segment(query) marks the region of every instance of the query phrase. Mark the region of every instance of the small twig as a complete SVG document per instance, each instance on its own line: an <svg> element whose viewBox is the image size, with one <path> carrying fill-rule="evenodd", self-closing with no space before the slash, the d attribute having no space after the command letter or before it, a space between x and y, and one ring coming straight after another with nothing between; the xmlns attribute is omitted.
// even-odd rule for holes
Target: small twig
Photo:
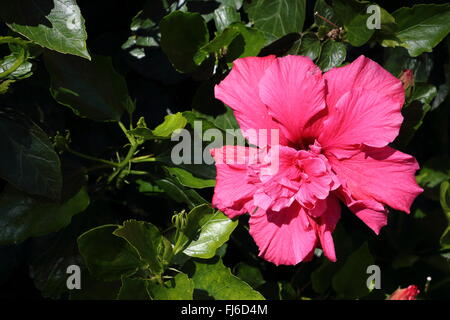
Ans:
<svg viewBox="0 0 450 320"><path fill-rule="evenodd" d="M340 27L326 18L320 15L319 14L317 11L313 14L323 20L329 24L335 27L335 28L339 28Z"/></svg>

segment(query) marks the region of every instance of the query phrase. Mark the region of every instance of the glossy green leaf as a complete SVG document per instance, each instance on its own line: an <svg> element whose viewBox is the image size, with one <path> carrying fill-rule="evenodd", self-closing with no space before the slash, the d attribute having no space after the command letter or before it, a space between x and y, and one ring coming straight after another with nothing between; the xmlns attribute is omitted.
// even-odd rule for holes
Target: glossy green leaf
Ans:
<svg viewBox="0 0 450 320"><path fill-rule="evenodd" d="M269 43L290 33L299 33L303 30L303 26L305 18L306 0L262 0L260 1L252 1L251 4L246 7L250 22L252 22L256 28L264 32Z"/></svg>
<svg viewBox="0 0 450 320"><path fill-rule="evenodd" d="M85 210L89 204L89 197L84 187L75 195L70 199L64 203L56 203L40 198L36 198L23 193L10 186L0 195L0 244L17 243L22 241L30 237L35 237L57 231L70 223L73 216Z"/></svg>
<svg viewBox="0 0 450 320"><path fill-rule="evenodd" d="M182 238L178 241L181 243L180 247L184 248L183 253L189 256L206 259L211 258L216 254L217 249L223 245L229 238L239 222L230 219L221 212L213 209L207 204L194 208L187 216L186 226L182 231Z"/></svg>
<svg viewBox="0 0 450 320"><path fill-rule="evenodd" d="M339 271L334 276L332 280L332 285L334 289L340 297L351 299L360 298L370 293L370 291L366 283L368 276L367 271L367 267L374 264L374 260L369 250L367 243L364 243L360 248L352 253L347 259L345 263Z"/></svg>
<svg viewBox="0 0 450 320"><path fill-rule="evenodd" d="M254 28L249 27L241 23L236 23L229 27L239 32L239 33L234 39L228 47L226 58L229 63L233 62L235 59L244 57L253 56L257 56L266 43L266 38L264 34L261 30Z"/></svg>
<svg viewBox="0 0 450 320"><path fill-rule="evenodd" d="M351 44L356 47L364 45L371 37L375 30L367 28L367 20L370 15L366 11L369 2L364 1L362 2L355 0L333 0L333 7L337 18L342 22L344 30L346 31L344 38Z"/></svg>
<svg viewBox="0 0 450 320"><path fill-rule="evenodd" d="M166 195L173 200L179 203L183 203L187 204L191 209L201 204L207 203L207 201L202 197L194 190L187 188L183 186L177 182L171 179L159 179L155 181L155 182L158 187L165 191Z"/></svg>
<svg viewBox="0 0 450 320"><path fill-rule="evenodd" d="M33 0L16 0L12 2L6 1L0 1L0 19L6 22L10 28L34 42L42 46L62 53L76 55L87 59L91 59L86 46L87 36L84 23L84 19L78 6L76 0L42 0L38 2Z"/></svg>
<svg viewBox="0 0 450 320"><path fill-rule="evenodd" d="M331 29L335 28L334 26L329 24L328 22L321 18L319 17L322 17L328 20L337 25L340 23L337 18L333 8L328 4L326 0L316 0L315 3L314 9L314 13L318 13L319 14L314 16L314 20L315 24L324 29L326 32L331 30Z"/></svg>
<svg viewBox="0 0 450 320"><path fill-rule="evenodd" d="M424 52L432 52L432 49L440 42L441 42L450 31L450 4L419 4L409 8L400 8L392 14L397 24L397 29L394 34L397 39L383 42L382 45L391 46L402 46L408 49L409 54L414 57L419 55Z"/></svg>
<svg viewBox="0 0 450 320"><path fill-rule="evenodd" d="M221 32L227 27L234 23L239 22L240 22L240 14L236 10L234 7L225 5L220 7L214 11L214 20L216 27L219 32Z"/></svg>
<svg viewBox="0 0 450 320"><path fill-rule="evenodd" d="M19 38L7 37L0 37L0 43L8 43L11 54L3 58L0 62L0 78L5 79L15 80L19 80L27 78L32 75L32 64L29 60L29 55L30 55L27 42Z"/></svg>
<svg viewBox="0 0 450 320"><path fill-rule="evenodd" d="M222 5L226 5L234 7L237 11L238 10L242 7L244 0L215 0L218 2L222 4Z"/></svg>
<svg viewBox="0 0 450 320"><path fill-rule="evenodd" d="M202 47L202 50L215 55L219 56L224 55L230 45L236 37L240 34L238 29L234 27L231 27L224 30L211 41L209 43Z"/></svg>
<svg viewBox="0 0 450 320"><path fill-rule="evenodd" d="M195 266L195 271L192 277L194 283L195 289L199 290L206 291L208 295L212 297L216 300L264 300L264 298L259 292L254 290L250 285L233 275L227 266L224 266L222 260L217 257L210 260L197 260L194 262Z"/></svg>
<svg viewBox="0 0 450 320"><path fill-rule="evenodd" d="M305 33L300 39L296 41L288 52L290 54L294 54L298 55L307 56L314 60L320 56L322 46L320 41L314 33Z"/></svg>
<svg viewBox="0 0 450 320"><path fill-rule="evenodd" d="M88 61L72 56L64 55L56 53L46 52L44 56L45 63L51 77L51 86L50 91L55 100L61 104L69 107L79 116L101 121L118 121L130 103L127 86L125 80L114 70L110 57L94 56L92 61Z"/></svg>
<svg viewBox="0 0 450 320"><path fill-rule="evenodd" d="M187 275L182 273L178 273L175 277L165 282L162 285L158 284L152 283L148 285L148 290L153 300L192 300L193 298L194 284L193 280L189 279Z"/></svg>
<svg viewBox="0 0 450 320"><path fill-rule="evenodd" d="M19 189L33 195L37 195L47 197L53 199L59 199L61 194L62 182L62 178L60 161L58 156L54 150L48 137L38 126L24 115L8 109L0 112L0 152L2 156L2 161L0 161L0 176Z"/></svg>
<svg viewBox="0 0 450 320"><path fill-rule="evenodd" d="M172 249L171 245L166 238L163 237L157 227L150 223L141 221L131 220L124 222L123 226L118 227L113 233L113 234L126 240L138 253L142 261L146 263L152 274L160 274L164 272L164 268L169 264L172 256Z"/></svg>
<svg viewBox="0 0 450 320"><path fill-rule="evenodd" d="M192 188L200 189L204 188L213 187L215 186L215 180L211 179L206 179L198 178L188 171L181 168L173 167L164 167L168 174L174 177L178 182L184 186Z"/></svg>
<svg viewBox="0 0 450 320"><path fill-rule="evenodd" d="M385 51L387 58L384 64L384 67L395 76L398 78L405 69L409 69L413 71L414 77L414 81L419 83L420 82L424 83L428 82L429 77L434 64L433 60L430 55L426 54L416 58L410 57L407 50L401 47L397 47L395 48L389 48L385 49Z"/></svg>
<svg viewBox="0 0 450 320"><path fill-rule="evenodd" d="M120 226L116 225L104 225L92 229L81 235L78 239L78 247L91 274L96 278L107 281L120 280L123 276L127 276L133 274L141 267L143 267L143 263L140 258L139 254L134 247L129 244L129 242L122 238L114 235L113 232Z"/></svg>
<svg viewBox="0 0 450 320"><path fill-rule="evenodd" d="M204 20L200 14L176 11L163 18L160 24L161 36L161 46L164 51L176 69L182 72L191 72L199 66L206 57L206 53L199 49L209 41L209 34Z"/></svg>
<svg viewBox="0 0 450 320"><path fill-rule="evenodd" d="M346 56L346 46L342 42L338 42L330 39L323 45L321 50L320 57L317 64L323 72L327 71L342 64L345 60Z"/></svg>
<svg viewBox="0 0 450 320"><path fill-rule="evenodd" d="M416 178L417 182L423 187L429 188L433 188L439 185L444 181L450 178L450 157L437 157L430 159L426 162L421 165L421 169L418 174Z"/></svg>

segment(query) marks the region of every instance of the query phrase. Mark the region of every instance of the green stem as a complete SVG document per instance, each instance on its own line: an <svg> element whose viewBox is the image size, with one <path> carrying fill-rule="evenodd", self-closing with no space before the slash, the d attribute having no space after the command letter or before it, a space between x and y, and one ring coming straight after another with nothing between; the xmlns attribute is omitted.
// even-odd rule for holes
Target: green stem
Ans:
<svg viewBox="0 0 450 320"><path fill-rule="evenodd" d="M132 135L129 134L128 131L122 122L119 121L118 124L119 126L126 136L130 143L130 147L128 152L126 156L118 165L118 167L116 171L112 173L108 179L108 182L110 182L119 174L126 165L129 165L131 160L136 152L137 149L139 145Z"/></svg>
<svg viewBox="0 0 450 320"><path fill-rule="evenodd" d="M135 175L148 175L149 173L145 171L132 170L131 170L124 171L128 174Z"/></svg>
<svg viewBox="0 0 450 320"><path fill-rule="evenodd" d="M134 163L138 163L151 162L155 162L157 161L156 157L146 156L141 156L143 157L138 157L131 159L131 162Z"/></svg>
<svg viewBox="0 0 450 320"><path fill-rule="evenodd" d="M71 149L70 147L66 146L65 145L65 150L79 157L89 160L102 163L111 167L118 167L119 165L118 163L110 161L104 159L98 158L81 153Z"/></svg>

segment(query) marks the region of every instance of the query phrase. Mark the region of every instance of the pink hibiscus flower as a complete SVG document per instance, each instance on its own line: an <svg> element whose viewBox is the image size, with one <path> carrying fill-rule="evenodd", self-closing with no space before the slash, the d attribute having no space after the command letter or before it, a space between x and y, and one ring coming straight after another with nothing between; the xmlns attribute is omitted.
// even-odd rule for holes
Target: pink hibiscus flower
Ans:
<svg viewBox="0 0 450 320"><path fill-rule="evenodd" d="M388 146L397 136L403 119L400 111L404 102L402 82L371 60L363 56L346 66L332 69L324 74L309 58L300 56L242 58L235 61L232 71L215 89L215 96L233 109L236 118L244 135L253 147L227 146L210 151L216 162L217 180L212 204L231 218L246 213L250 214L250 233L258 246L260 256L276 264L293 265L312 258L316 247L321 247L325 255L332 261L336 260L332 233L340 217L340 200L376 233L387 224L387 206L409 213L410 207L416 196L423 191L417 184L414 176L419 167L415 159ZM256 131L278 130L280 139L257 139ZM271 169L271 162L276 158L277 163L276 171Z"/></svg>

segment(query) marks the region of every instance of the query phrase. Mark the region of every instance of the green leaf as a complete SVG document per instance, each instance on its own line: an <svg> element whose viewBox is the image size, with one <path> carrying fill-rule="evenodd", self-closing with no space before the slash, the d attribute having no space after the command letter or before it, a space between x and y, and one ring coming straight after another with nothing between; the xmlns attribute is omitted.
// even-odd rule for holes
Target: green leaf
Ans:
<svg viewBox="0 0 450 320"><path fill-rule="evenodd" d="M311 277L312 286L314 291L320 294L324 294L327 291L331 284L333 276L338 269L339 264L328 261L330 260L325 260L321 265L312 272Z"/></svg>
<svg viewBox="0 0 450 320"><path fill-rule="evenodd" d="M150 281L142 279L136 278L130 278L122 277L122 285L118 294L117 299L120 300L150 300L151 298L148 291L147 292L147 287Z"/></svg>
<svg viewBox="0 0 450 320"><path fill-rule="evenodd" d="M432 49L440 42L441 42L450 31L450 4L444 4L440 5L436 4L419 4L409 8L401 8L397 10L392 14L397 24L397 29L394 35L397 39L381 43L386 46L402 46L408 49L409 54L414 57L419 55L424 52L432 52Z"/></svg>
<svg viewBox="0 0 450 320"><path fill-rule="evenodd" d="M0 95L7 93L11 85L11 84L15 82L15 80L5 80L0 82Z"/></svg>
<svg viewBox="0 0 450 320"><path fill-rule="evenodd" d="M186 187L199 189L211 187L215 187L215 180L211 179L206 179L198 178L188 171L181 168L173 167L166 167L165 165L164 169L168 172L168 174L172 176L181 184Z"/></svg>
<svg viewBox="0 0 450 320"><path fill-rule="evenodd" d="M261 0L259 1L254 1L245 8L248 14L250 22L254 24L255 27L265 33L267 41L270 42L274 41L290 33L300 33L303 29L305 17L306 1L304 0Z"/></svg>
<svg viewBox="0 0 450 320"><path fill-rule="evenodd" d="M178 129L182 129L186 126L187 122L187 120L183 117L182 113L178 112L178 113L165 116L164 121L164 122L156 127L153 131L154 136L169 138L171 137L172 133Z"/></svg>
<svg viewBox="0 0 450 320"><path fill-rule="evenodd" d="M242 7L244 0L215 0L218 2L222 4L222 5L226 5L234 7L237 11L238 10Z"/></svg>
<svg viewBox="0 0 450 320"><path fill-rule="evenodd" d="M138 127L128 132L145 140L164 139L170 139L172 135L176 130L182 129L187 125L187 120L182 113L178 112L178 113L165 116L164 121L153 130L147 128L145 124L143 125L138 123Z"/></svg>
<svg viewBox="0 0 450 320"><path fill-rule="evenodd" d="M109 207L98 201L94 201L84 212L73 217L70 224L57 232L41 237L30 239L26 243L29 263L30 275L37 289L39 289L44 297L55 299L61 298L64 293L79 291L90 291L90 282L93 281L84 265L83 259L78 251L77 238L84 232L100 224L115 222L116 220ZM67 280L69 276L66 269L71 265L77 265L81 267L81 290L70 290L67 286ZM111 299L116 298L113 295Z"/></svg>
<svg viewBox="0 0 450 320"><path fill-rule="evenodd" d="M35 198L20 192L12 187L7 187L0 196L0 244L17 243L22 241L30 237L34 237L57 231L70 223L73 216L85 210L89 204L89 197L84 187L79 192L66 202L61 204L42 199Z"/></svg>
<svg viewBox="0 0 450 320"><path fill-rule="evenodd" d="M202 197L194 190L183 187L182 185L170 179L159 179L155 181L157 186L165 191L165 194L173 200L179 203L186 203L191 209L201 204L207 203L207 201Z"/></svg>
<svg viewBox="0 0 450 320"><path fill-rule="evenodd" d="M389 48L385 49L386 54L387 58L384 64L384 67L395 76L398 78L405 69L409 69L413 71L414 75L414 81L418 83L420 82L424 83L428 82L429 76L431 71L433 67L433 60L431 56L427 54L425 54L419 57L415 58L410 57L406 49L399 47L394 48Z"/></svg>
<svg viewBox="0 0 450 320"><path fill-rule="evenodd" d="M211 41L201 48L203 50L211 54L216 54L214 55L220 56L224 54L227 50L227 49L233 41L239 34L239 30L235 27L231 27L224 30Z"/></svg>
<svg viewBox="0 0 450 320"><path fill-rule="evenodd" d="M319 14L314 16L314 20L315 24L322 28L327 32L334 28L335 27L329 24L329 23L322 19L317 15L319 15L335 24L339 24L338 18L337 18L333 8L329 5L327 3L325 0L316 0L314 8L314 12L316 12Z"/></svg>
<svg viewBox="0 0 450 320"><path fill-rule="evenodd" d="M226 54L227 62L231 63L234 59L251 56L257 56L266 43L266 39L264 33L257 29L248 27L241 23L236 23L229 27L236 30L239 32L239 33L233 41L228 47L227 56Z"/></svg>
<svg viewBox="0 0 450 320"><path fill-rule="evenodd" d="M63 53L75 55L88 59L90 58L86 45L87 34L85 30L84 21L79 8L75 0L46 0L37 2L33 0L16 0L12 2L6 1L0 1L0 19L6 22L10 28L34 42L44 47Z"/></svg>
<svg viewBox="0 0 450 320"><path fill-rule="evenodd" d="M320 57L317 64L323 72L325 72L331 69L340 65L345 61L346 55L346 46L342 42L338 42L331 39L324 43L320 55Z"/></svg>
<svg viewBox="0 0 450 320"><path fill-rule="evenodd" d="M447 216L449 220L449 224L450 222L450 182L448 179L447 181L443 181L440 186L440 203L443 210Z"/></svg>
<svg viewBox="0 0 450 320"><path fill-rule="evenodd" d="M142 261L146 263L153 274L160 274L164 272L165 267L169 264L172 257L172 249L171 245L167 239L163 237L157 227L150 223L141 221L131 220L124 222L123 226L118 227L113 233L113 234L126 240L138 253Z"/></svg>
<svg viewBox="0 0 450 320"><path fill-rule="evenodd" d="M122 284L120 280L116 281L102 281L95 278L86 270L82 275L81 280L81 290L70 290L70 300L113 300L117 299L118 294Z"/></svg>
<svg viewBox="0 0 450 320"><path fill-rule="evenodd" d="M321 45L320 41L314 33L305 33L299 40L295 41L291 49L287 52L290 54L294 54L298 55L307 56L314 60L320 56L322 46Z"/></svg>
<svg viewBox="0 0 450 320"><path fill-rule="evenodd" d="M187 275L182 273L179 273L173 278L165 282L163 285L152 283L148 285L148 290L153 300L193 300L194 284L193 280L189 279Z"/></svg>
<svg viewBox="0 0 450 320"><path fill-rule="evenodd" d="M225 113L218 116L213 120L213 122L216 127L221 129L225 131L227 129L239 129L239 125L234 115L234 113L232 109L228 107L227 107Z"/></svg>
<svg viewBox="0 0 450 320"><path fill-rule="evenodd" d="M332 280L332 286L339 296L350 299L360 298L370 293L370 291L366 284L367 279L369 275L366 273L368 265L373 265L374 261L366 242L361 247L350 255L343 266L334 276Z"/></svg>
<svg viewBox="0 0 450 320"><path fill-rule="evenodd" d="M155 194L164 192L163 190L156 185L146 181L140 179L135 181L138 186L138 191L142 193Z"/></svg>
<svg viewBox="0 0 450 320"><path fill-rule="evenodd" d="M201 64L206 57L206 53L199 49L209 41L209 33L205 22L201 15L197 13L192 13L175 11L163 18L160 24L161 36L161 47L177 70L181 72L192 72Z"/></svg>
<svg viewBox="0 0 450 320"><path fill-rule="evenodd" d="M37 195L47 197L53 199L59 199L61 194L62 182L62 178L60 161L47 136L36 124L23 115L8 109L4 111L0 111L0 152L2 156L2 161L0 161L0 176L19 189L33 195Z"/></svg>
<svg viewBox="0 0 450 320"><path fill-rule="evenodd" d="M422 83L416 83L410 99L412 101L419 101L423 103L424 104L431 104L432 100L436 97L437 93L437 90L435 86L430 84Z"/></svg>
<svg viewBox="0 0 450 320"><path fill-rule="evenodd" d="M450 225L444 232L441 237L440 240L441 247L444 249L450 249ZM448 215L450 211L447 211L447 213Z"/></svg>
<svg viewBox="0 0 450 320"><path fill-rule="evenodd" d="M265 281L262 275L260 270L256 267L247 264L243 262L240 262L235 268L235 273L237 277L243 280L249 284L255 289L265 283Z"/></svg>
<svg viewBox="0 0 450 320"><path fill-rule="evenodd" d="M239 11L238 13L234 7L225 5L220 7L214 11L214 20L216 27L216 29L220 32L221 32L227 27L234 23L239 22L241 21Z"/></svg>
<svg viewBox="0 0 450 320"><path fill-rule="evenodd" d="M122 46L121 48L125 50L129 50L130 55L131 55L138 59L146 57L145 48L158 47L160 38L159 27L157 22L160 10L163 11L161 3L156 2L148 3L137 15L133 17L130 27L132 34Z"/></svg>
<svg viewBox="0 0 450 320"><path fill-rule="evenodd" d="M178 246L184 249L183 253L189 256L206 259L211 258L216 254L217 249L223 245L229 238L239 222L230 219L221 212L211 208L209 204L208 204L198 206L191 210L187 216L186 227L182 230L182 234L177 242L182 243Z"/></svg>
<svg viewBox="0 0 450 320"><path fill-rule="evenodd" d="M137 271L143 264L138 253L134 247L129 244L126 240L113 234L113 232L120 226L116 225L104 225L92 229L81 235L78 239L78 247L90 272L95 278L110 281L122 279L122 275L126 276L131 275Z"/></svg>
<svg viewBox="0 0 450 320"><path fill-rule="evenodd" d="M421 126L426 115L431 109L430 103L433 100L437 93L435 86L421 83L416 83L410 98L409 97L410 103L403 107L402 112L404 119L399 135L395 141L395 145L400 148L405 147L413 137L415 133Z"/></svg>
<svg viewBox="0 0 450 320"><path fill-rule="evenodd" d="M55 100L61 104L69 107L79 116L101 121L118 121L130 103L127 86L125 80L114 70L110 57L94 56L92 61L87 61L77 57L59 54L58 53L46 52L44 55L45 64L51 76L51 86L50 91Z"/></svg>
<svg viewBox="0 0 450 320"><path fill-rule="evenodd" d="M444 181L450 178L450 157L438 157L430 159L423 164L421 169L416 177L417 182L423 187L429 188L433 188L439 185Z"/></svg>
<svg viewBox="0 0 450 320"><path fill-rule="evenodd" d="M367 28L367 19L371 16L366 12L367 6L370 4L366 1L360 2L356 0L333 0L333 7L337 18L342 22L345 32L346 30L345 39L354 46L358 47L363 45L370 39L374 32L374 29Z"/></svg>
<svg viewBox="0 0 450 320"><path fill-rule="evenodd" d="M217 257L210 260L198 260L194 261L195 267L195 271L192 277L194 281L195 289L199 290L206 291L208 295L212 297L216 300L264 300L264 297L257 291L253 290L251 286L238 278L231 273L230 269L223 265L222 260Z"/></svg>
<svg viewBox="0 0 450 320"><path fill-rule="evenodd" d="M30 54L28 50L28 43L20 38L8 37L0 37L0 43L8 43L11 54L3 58L0 62L0 78L4 79L17 80L28 78L32 75L32 63L28 61Z"/></svg>

